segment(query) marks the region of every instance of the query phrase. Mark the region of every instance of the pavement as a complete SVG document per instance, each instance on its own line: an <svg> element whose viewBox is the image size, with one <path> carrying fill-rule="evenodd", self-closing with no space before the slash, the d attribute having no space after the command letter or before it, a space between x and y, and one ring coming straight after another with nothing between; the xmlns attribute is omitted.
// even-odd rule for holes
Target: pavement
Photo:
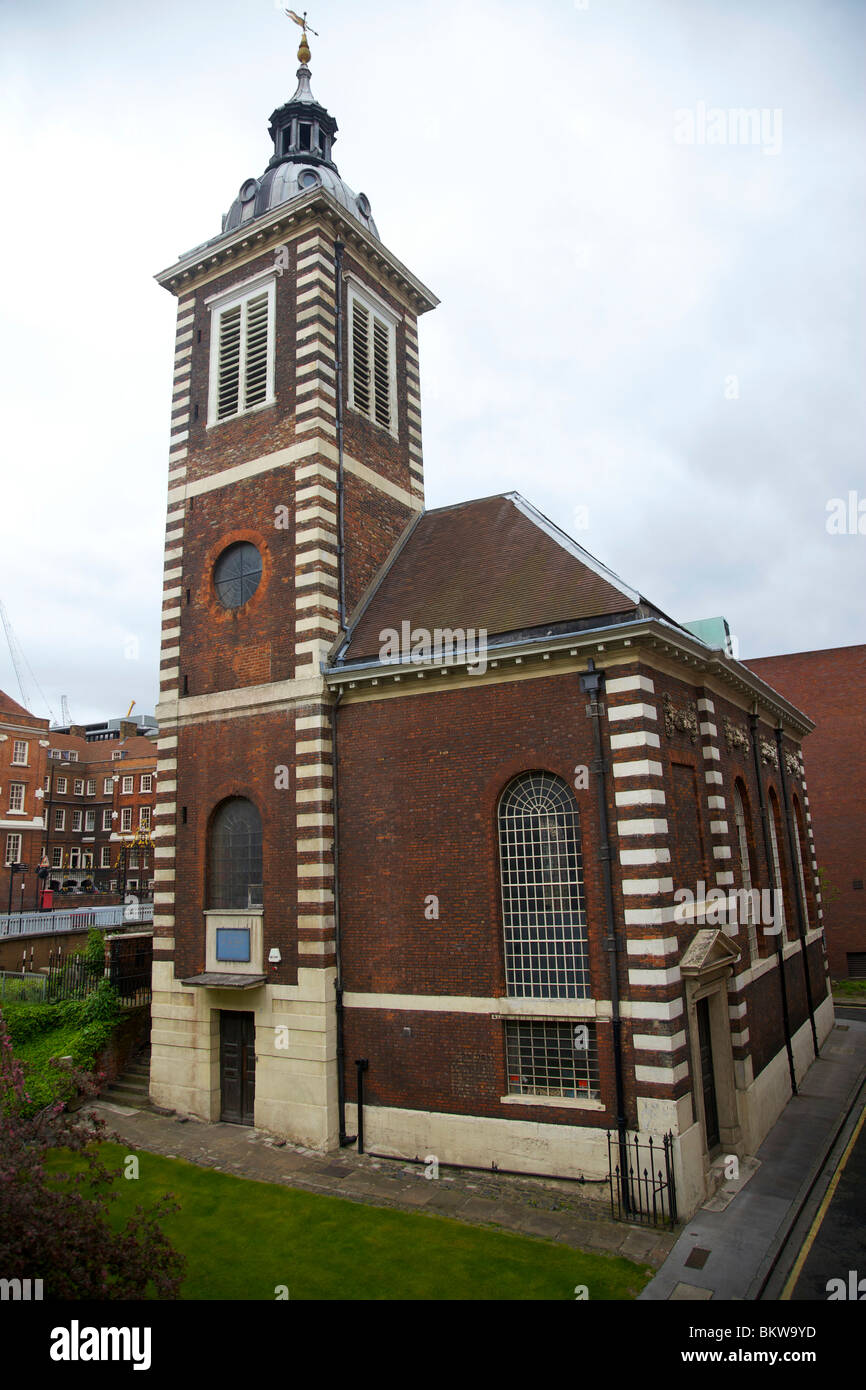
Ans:
<svg viewBox="0 0 866 1390"><path fill-rule="evenodd" d="M730 1201L724 1187L686 1225L660 1270L638 1297L642 1300L755 1300L776 1298L799 1253L799 1240L791 1239L821 1184L828 1184L832 1176L831 1154L839 1151L856 1126L862 1110L866 1080L866 1013L854 1018L838 1018L821 1051L756 1154L756 1162L747 1165Z"/></svg>

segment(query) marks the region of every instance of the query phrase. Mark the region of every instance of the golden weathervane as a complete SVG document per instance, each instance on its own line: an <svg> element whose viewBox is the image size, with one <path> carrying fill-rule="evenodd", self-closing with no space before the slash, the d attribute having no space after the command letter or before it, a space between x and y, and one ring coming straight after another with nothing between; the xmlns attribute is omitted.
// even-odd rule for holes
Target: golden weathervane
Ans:
<svg viewBox="0 0 866 1390"><path fill-rule="evenodd" d="M289 8L285 8L284 13L302 29L302 37L298 52L298 59L303 64L308 64L311 55L307 39L307 29L317 37L318 33L307 24L307 12L305 11L302 17Z"/></svg>

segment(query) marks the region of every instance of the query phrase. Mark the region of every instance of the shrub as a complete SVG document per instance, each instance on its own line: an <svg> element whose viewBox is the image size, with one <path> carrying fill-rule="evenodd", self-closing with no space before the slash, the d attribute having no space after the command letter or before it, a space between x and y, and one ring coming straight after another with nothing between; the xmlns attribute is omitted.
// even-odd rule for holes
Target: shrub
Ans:
<svg viewBox="0 0 866 1390"><path fill-rule="evenodd" d="M153 1289L160 1298L177 1298L185 1260L171 1245L157 1223L160 1217L179 1208L166 1197L147 1210L139 1205L122 1230L114 1231L106 1218L109 1203L117 1198L111 1186L122 1170L109 1171L91 1145L106 1138L105 1125L93 1115L71 1117L62 1101L32 1113L33 1099L17 1061L0 1010L0 1214L0 1266L6 1279L42 1279L48 1300L142 1299ZM44 1161L49 1150L58 1146L83 1154L87 1166L82 1173L46 1175ZM95 1088L85 1075L72 1074L73 1087L92 1096Z"/></svg>

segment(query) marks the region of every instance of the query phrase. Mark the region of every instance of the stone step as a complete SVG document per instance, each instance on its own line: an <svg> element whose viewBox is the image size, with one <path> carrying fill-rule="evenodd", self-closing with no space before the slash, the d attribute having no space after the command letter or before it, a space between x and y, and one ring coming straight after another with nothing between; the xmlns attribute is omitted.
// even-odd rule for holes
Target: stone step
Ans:
<svg viewBox="0 0 866 1390"><path fill-rule="evenodd" d="M107 1089L103 1094L102 1099L107 1101L125 1105L135 1108L140 1108L148 1101L148 1094L146 1090L139 1091L115 1086Z"/></svg>

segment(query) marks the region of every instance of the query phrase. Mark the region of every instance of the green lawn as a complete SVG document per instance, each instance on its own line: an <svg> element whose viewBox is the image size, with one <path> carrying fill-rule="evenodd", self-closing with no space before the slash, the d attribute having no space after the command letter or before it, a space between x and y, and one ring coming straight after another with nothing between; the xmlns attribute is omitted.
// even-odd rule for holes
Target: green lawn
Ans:
<svg viewBox="0 0 866 1390"><path fill-rule="evenodd" d="M837 980L832 982L832 992L838 996L844 996L866 998L866 980L854 980L846 979L844 980Z"/></svg>
<svg viewBox="0 0 866 1390"><path fill-rule="evenodd" d="M121 1224L138 1202L147 1205L166 1192L174 1193L182 1210L164 1220L163 1229L188 1262L181 1298L192 1300L274 1300L278 1285L287 1285L291 1300L574 1300L576 1285L587 1285L589 1300L626 1300L634 1298L654 1274L651 1269L617 1257L589 1254L548 1242L467 1225L443 1218L374 1207L227 1175L161 1156L139 1151L140 1179L118 1181L119 1198L111 1207L113 1223ZM102 1148L108 1166L120 1166L129 1149L107 1143ZM51 1156L50 1168L68 1170L79 1161L61 1151Z"/></svg>

